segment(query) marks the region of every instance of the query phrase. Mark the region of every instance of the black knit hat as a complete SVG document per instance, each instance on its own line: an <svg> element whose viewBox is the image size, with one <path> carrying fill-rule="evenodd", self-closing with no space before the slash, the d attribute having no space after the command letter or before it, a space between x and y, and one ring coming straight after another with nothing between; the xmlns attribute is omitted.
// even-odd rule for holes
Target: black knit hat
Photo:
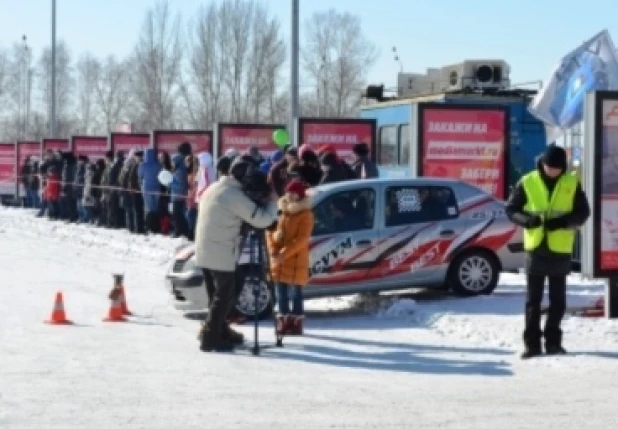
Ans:
<svg viewBox="0 0 618 429"><path fill-rule="evenodd" d="M370 153L369 147L366 143L360 142L362 143L356 143L352 148L352 152L358 156L366 156Z"/></svg>
<svg viewBox="0 0 618 429"><path fill-rule="evenodd" d="M552 144L547 147L546 150L541 159L541 162L548 167L561 169L565 171L568 167L567 153L563 148Z"/></svg>

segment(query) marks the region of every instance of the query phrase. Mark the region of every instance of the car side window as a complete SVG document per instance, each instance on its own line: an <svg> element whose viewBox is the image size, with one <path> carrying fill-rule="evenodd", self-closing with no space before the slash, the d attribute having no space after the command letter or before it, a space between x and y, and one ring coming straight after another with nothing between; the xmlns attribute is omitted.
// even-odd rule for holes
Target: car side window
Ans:
<svg viewBox="0 0 618 429"><path fill-rule="evenodd" d="M315 221L313 233L313 236L324 235L374 229L375 207L375 193L373 189L358 189L348 191L338 192L326 198L313 208Z"/></svg>
<svg viewBox="0 0 618 429"><path fill-rule="evenodd" d="M385 209L385 227L392 227L418 223L438 221L456 218L458 217L458 210L455 196L451 188L443 186L395 186L386 188Z"/></svg>

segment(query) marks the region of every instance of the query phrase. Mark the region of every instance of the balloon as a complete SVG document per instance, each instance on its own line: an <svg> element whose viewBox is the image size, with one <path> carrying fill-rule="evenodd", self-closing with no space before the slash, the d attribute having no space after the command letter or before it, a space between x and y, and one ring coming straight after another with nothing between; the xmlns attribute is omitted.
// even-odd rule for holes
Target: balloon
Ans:
<svg viewBox="0 0 618 429"><path fill-rule="evenodd" d="M164 186L168 186L172 183L173 179L173 175L170 171L166 170L162 170L158 175L158 179L160 183Z"/></svg>
<svg viewBox="0 0 618 429"><path fill-rule="evenodd" d="M281 148L288 144L289 142L289 135L286 129L278 129L273 132L273 140L276 146L280 148Z"/></svg>

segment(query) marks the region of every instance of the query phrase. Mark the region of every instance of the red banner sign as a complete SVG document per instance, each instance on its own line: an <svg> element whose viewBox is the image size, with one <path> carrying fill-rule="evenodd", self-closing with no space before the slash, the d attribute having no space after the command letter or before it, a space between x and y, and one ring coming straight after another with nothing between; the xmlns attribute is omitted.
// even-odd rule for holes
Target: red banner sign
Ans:
<svg viewBox="0 0 618 429"><path fill-rule="evenodd" d="M366 143L369 147L371 152L371 156L375 157L375 148L376 122L372 119L323 119L301 118L299 121L299 144L309 144L316 152L321 146L328 145L332 145L336 150L340 158L350 161L353 146L358 143Z"/></svg>
<svg viewBox="0 0 618 429"><path fill-rule="evenodd" d="M12 143L0 143L0 194L14 194L15 190L16 172L16 146Z"/></svg>
<svg viewBox="0 0 618 429"><path fill-rule="evenodd" d="M209 131L174 131L156 130L153 134L153 142L154 148L158 151L163 151L172 154L177 152L178 146L182 143L187 142L191 145L193 154L198 154L205 151L211 153L212 153L212 133Z"/></svg>
<svg viewBox="0 0 618 429"><path fill-rule="evenodd" d="M26 142L17 142L17 164L19 171L23 167L27 158L35 158L40 161L41 157L41 142L31 141Z"/></svg>
<svg viewBox="0 0 618 429"><path fill-rule="evenodd" d="M42 143L43 147L43 152L47 150L58 151L67 152L65 151L70 151L70 141L67 139L43 139Z"/></svg>
<svg viewBox="0 0 618 429"><path fill-rule="evenodd" d="M108 150L108 138L104 136L72 136L72 145L74 156L87 156L90 161L101 159L105 157L105 154Z"/></svg>
<svg viewBox="0 0 618 429"><path fill-rule="evenodd" d="M470 107L442 106L427 106L420 109L419 122L421 128L419 146L421 154L420 175L430 177L440 177L458 179L478 187L497 198L501 199L505 198L508 169L506 159L508 155L507 146L508 131L507 126L508 116L506 110L499 108L490 109Z"/></svg>
<svg viewBox="0 0 618 429"><path fill-rule="evenodd" d="M285 128L283 125L243 124L219 124L217 136L217 156L219 157L225 154L225 152L231 149L235 149L241 153L246 153L252 147L257 147L263 156L269 156L279 149L273 141L273 134L275 130Z"/></svg>
<svg viewBox="0 0 618 429"><path fill-rule="evenodd" d="M112 133L110 138L111 144L111 149L116 153L119 151L123 151L127 155L132 149L139 150L144 150L151 147L150 134L134 134L116 133Z"/></svg>

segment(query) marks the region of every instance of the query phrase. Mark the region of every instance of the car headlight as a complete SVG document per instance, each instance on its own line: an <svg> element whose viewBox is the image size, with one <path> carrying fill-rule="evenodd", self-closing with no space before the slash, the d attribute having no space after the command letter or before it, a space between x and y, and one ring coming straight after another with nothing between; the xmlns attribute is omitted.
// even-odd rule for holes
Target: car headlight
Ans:
<svg viewBox="0 0 618 429"><path fill-rule="evenodd" d="M197 267L194 259L190 259L184 263L183 271L193 271L198 269L198 267Z"/></svg>

